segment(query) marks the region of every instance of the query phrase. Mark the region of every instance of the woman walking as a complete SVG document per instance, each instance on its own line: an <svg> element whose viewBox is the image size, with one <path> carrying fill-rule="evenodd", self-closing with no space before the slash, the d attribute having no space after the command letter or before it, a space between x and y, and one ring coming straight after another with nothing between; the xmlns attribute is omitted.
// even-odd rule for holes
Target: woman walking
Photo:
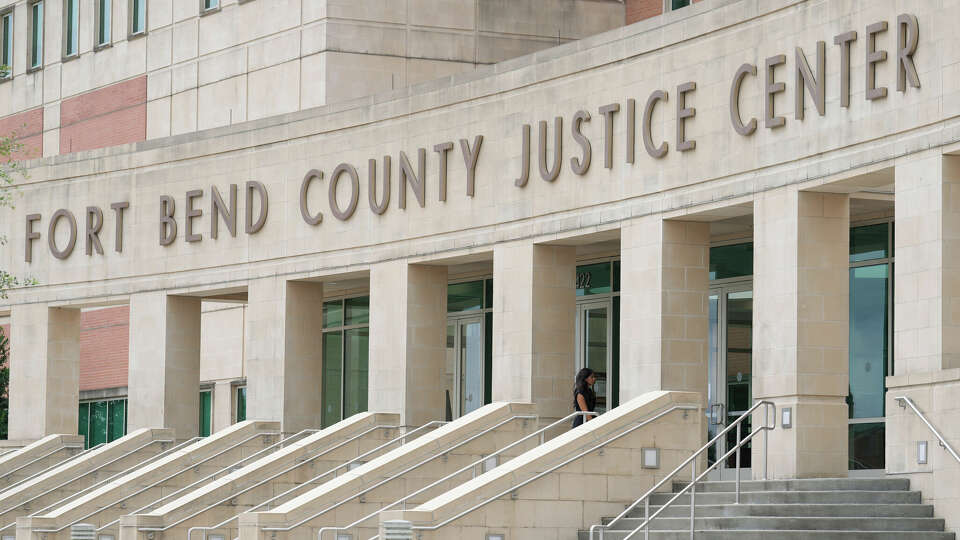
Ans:
<svg viewBox="0 0 960 540"><path fill-rule="evenodd" d="M574 410L580 412L593 412L596 405L596 396L592 388L596 380L596 376L593 370L585 367L580 370L576 376L574 391ZM591 419L592 415L581 414L576 416L573 421L572 427L576 427Z"/></svg>

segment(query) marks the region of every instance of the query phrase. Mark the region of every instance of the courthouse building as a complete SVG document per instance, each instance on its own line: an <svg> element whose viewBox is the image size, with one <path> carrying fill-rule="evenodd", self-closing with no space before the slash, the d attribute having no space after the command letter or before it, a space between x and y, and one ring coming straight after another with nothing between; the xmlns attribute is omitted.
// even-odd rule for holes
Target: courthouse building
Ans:
<svg viewBox="0 0 960 540"><path fill-rule="evenodd" d="M85 448L121 441L141 429L170 428L177 442L226 432L242 421L272 422L283 435L335 427L362 413L395 415L403 429L457 420L497 403L526 404L541 426L571 413L573 377L584 366L596 371L597 413L607 413L658 391L698 394L696 422L676 420L664 430L693 430L694 450L765 401L777 407L766 453L756 441L742 448L743 477L908 479L949 532L960 526L960 351L960 162L960 0L289 0L0 0L0 132L18 132L28 176L19 183L16 207L0 214L0 268L38 280L0 300L0 319L11 338L9 438L18 447L54 434L83 435ZM243 540L304 524L297 505L282 521L268 511L236 525ZM705 457L714 480L734 478L736 435L729 431ZM51 532L32 517L17 526L17 536ZM647 488L605 500L621 510ZM662 452L667 472L680 462Z"/></svg>

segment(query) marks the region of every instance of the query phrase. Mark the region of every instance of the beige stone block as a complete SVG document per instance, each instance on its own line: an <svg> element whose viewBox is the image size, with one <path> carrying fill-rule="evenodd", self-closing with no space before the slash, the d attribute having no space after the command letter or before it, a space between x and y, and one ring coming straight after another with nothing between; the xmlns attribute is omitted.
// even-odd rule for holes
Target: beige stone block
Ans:
<svg viewBox="0 0 960 540"><path fill-rule="evenodd" d="M38 439L49 434L74 434L77 430L76 405L79 399L79 355L80 311L75 309L51 308L45 303L16 306L11 313L10 355L18 360L11 365L10 382L10 421L9 434L11 439L24 440Z"/></svg>
<svg viewBox="0 0 960 540"><path fill-rule="evenodd" d="M130 347L128 429L169 427L173 429L178 439L190 438L198 434L199 386L201 318L200 297L170 296L162 292L135 294L130 301Z"/></svg>

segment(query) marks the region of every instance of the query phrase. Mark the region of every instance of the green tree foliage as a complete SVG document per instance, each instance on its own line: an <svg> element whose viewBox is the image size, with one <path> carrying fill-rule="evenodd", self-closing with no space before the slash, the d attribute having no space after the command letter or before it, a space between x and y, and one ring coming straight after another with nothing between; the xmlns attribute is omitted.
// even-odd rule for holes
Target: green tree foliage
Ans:
<svg viewBox="0 0 960 540"><path fill-rule="evenodd" d="M16 194L16 188L15 183L18 178L27 178L26 170L16 158L22 153L23 145L18 140L14 133L6 136L0 136L0 212L10 212L14 207L14 198ZM8 439L9 383L9 340L0 328L0 439ZM0 299L6 299L8 290L15 287L33 285L37 281L29 277L23 278L14 275L4 269L0 268ZM0 248L7 245L7 237L4 232L0 232Z"/></svg>
<svg viewBox="0 0 960 540"><path fill-rule="evenodd" d="M8 212L14 208L14 199L16 195L16 188L15 183L18 178L27 179L26 170L16 158L23 151L23 145L19 142L15 133L7 136L0 136L0 212ZM5 269L0 268L0 299L6 299L8 290L15 287L31 285L36 283L35 279L15 276ZM0 232L0 247L7 245L7 237L5 233Z"/></svg>
<svg viewBox="0 0 960 540"><path fill-rule="evenodd" d="M9 399L9 340L0 327L0 439L6 440L8 437L8 421Z"/></svg>

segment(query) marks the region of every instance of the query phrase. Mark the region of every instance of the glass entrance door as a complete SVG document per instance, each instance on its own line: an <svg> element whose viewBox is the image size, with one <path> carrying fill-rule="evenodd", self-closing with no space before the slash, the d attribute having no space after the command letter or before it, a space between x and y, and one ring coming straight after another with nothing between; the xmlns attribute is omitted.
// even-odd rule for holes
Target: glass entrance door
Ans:
<svg viewBox="0 0 960 540"><path fill-rule="evenodd" d="M450 406L450 416L457 418L481 407L484 403L484 339L483 316L478 315L448 319L447 340L448 376L452 376L454 392Z"/></svg>
<svg viewBox="0 0 960 540"><path fill-rule="evenodd" d="M737 419L752 406L752 297L751 282L742 282L712 288L709 300L709 325L708 434L711 439L728 425ZM732 429L720 444L708 450L708 458L711 464L736 444L736 433ZM751 465L751 453L749 443L741 453L741 468L749 469ZM722 478L723 469L735 468L735 456L731 456L720 465ZM749 419L741 426L741 437L745 437L751 429Z"/></svg>
<svg viewBox="0 0 960 540"><path fill-rule="evenodd" d="M611 371L612 356L610 347L612 326L611 321L611 303L609 299L604 300L578 303L577 310L577 370L587 366L596 373L596 381L594 387L597 399L596 412L601 413L608 411L612 402L610 394L609 375Z"/></svg>

